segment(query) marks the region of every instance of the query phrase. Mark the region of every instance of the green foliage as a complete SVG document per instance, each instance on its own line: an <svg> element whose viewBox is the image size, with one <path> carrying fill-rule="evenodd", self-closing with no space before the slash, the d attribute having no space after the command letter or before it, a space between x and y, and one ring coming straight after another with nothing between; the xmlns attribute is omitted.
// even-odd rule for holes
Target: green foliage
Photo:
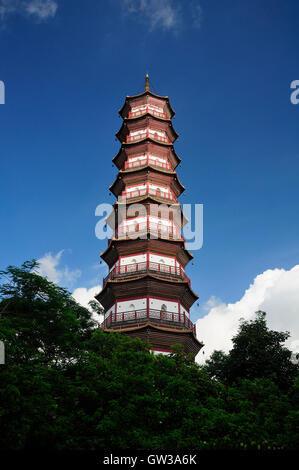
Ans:
<svg viewBox="0 0 299 470"><path fill-rule="evenodd" d="M298 449L299 401L299 378L291 381L282 390L279 375L280 368L275 364L275 374L267 368L263 377L259 368L253 369L250 344L248 348L250 355L240 356L247 366L246 373L228 377L228 370L241 370L234 355L234 368L228 365L229 356L216 352L207 367L200 367L182 354L181 348L176 346L171 356L151 355L149 345L114 332L105 333L100 329L95 329L88 311L77 305L68 292L34 273L35 263L27 263L21 268L8 267L4 274L9 282L1 287L0 319L0 334L6 345L7 364L0 367L0 449L86 450L115 449L149 450L228 449ZM260 347L272 350L283 342L283 336L267 335L263 317L258 317L264 337ZM256 347L257 343L249 323L240 328L240 338L234 337L234 347L243 349L247 332ZM287 355L282 357L285 364ZM279 354L275 363L279 364Z"/></svg>
<svg viewBox="0 0 299 470"><path fill-rule="evenodd" d="M298 364L291 361L291 351L284 346L284 342L289 338L289 333L269 330L266 323L266 312L258 311L254 320L241 322L238 333L232 340L233 344L233 348L227 355L220 351L215 351L207 362L207 369L209 376L227 384L231 384L239 378L255 379L256 378L267 378L274 381L282 389L288 389L293 383L299 371Z"/></svg>
<svg viewBox="0 0 299 470"><path fill-rule="evenodd" d="M59 287L34 272L38 264L34 261L23 263L21 268L10 266L4 271L0 271L0 277L6 281L0 286L0 339L5 340L6 357L7 365L14 364L22 364L30 362L41 364L48 364L59 361L60 365L71 360L78 350L82 349L95 326L89 311L77 304L66 289Z"/></svg>

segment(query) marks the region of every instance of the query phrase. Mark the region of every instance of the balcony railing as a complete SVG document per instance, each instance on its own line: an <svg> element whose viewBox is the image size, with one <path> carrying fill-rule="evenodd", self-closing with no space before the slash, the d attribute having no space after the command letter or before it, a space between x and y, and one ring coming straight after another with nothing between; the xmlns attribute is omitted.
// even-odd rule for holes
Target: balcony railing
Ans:
<svg viewBox="0 0 299 470"><path fill-rule="evenodd" d="M149 223L145 222L140 224L125 226L120 226L116 232L117 238L124 238L128 235L129 237L136 233L136 238L141 235L146 234L144 233L149 233L158 237L160 236L165 238L182 239L180 232L176 226L164 226L160 224L154 223Z"/></svg>
<svg viewBox="0 0 299 470"><path fill-rule="evenodd" d="M170 164L166 159L164 163L154 158L151 158L148 154L145 158L133 161L129 161L125 162L124 168L126 169L140 167L148 165L152 165L165 169L173 170Z"/></svg>
<svg viewBox="0 0 299 470"><path fill-rule="evenodd" d="M193 332L196 337L196 327L191 321L185 313L177 313L154 309L142 309L133 311L129 311L120 313L112 313L104 320L100 326L104 329L113 326L124 326L120 324L124 322L133 323L141 323L147 321L149 318L161 324L165 324L165 326L170 326L173 324L182 328L186 327L187 328L193 331Z"/></svg>
<svg viewBox="0 0 299 470"><path fill-rule="evenodd" d="M156 132L149 132L149 129L145 130L147 131L134 135L128 135L126 138L127 143L130 143L138 141L146 138L149 137L153 138L155 140L165 143L169 143L169 139L168 139L167 135L163 136L161 136Z"/></svg>
<svg viewBox="0 0 299 470"><path fill-rule="evenodd" d="M127 199L139 197L149 194L154 196L170 200L175 201L175 198L172 192L168 191L162 191L158 189L154 189L149 187L138 190L138 189L131 191L128 188L127 191L122 191L122 197L123 199Z"/></svg>
<svg viewBox="0 0 299 470"><path fill-rule="evenodd" d="M165 119L167 119L167 114L164 112L159 112L154 110L147 106L147 107L141 110L134 111L130 111L128 116L129 118L133 118L141 116L148 113L153 115L153 116Z"/></svg>
<svg viewBox="0 0 299 470"><path fill-rule="evenodd" d="M179 266L172 266L160 263L149 261L144 262L136 263L132 263L125 265L119 265L115 266L103 280L103 287L105 287L107 281L119 278L125 278L131 276L129 275L143 274L147 272L152 272L156 274L161 274L166 277L171 278L178 278L187 281L190 286L190 279L186 275L183 269Z"/></svg>

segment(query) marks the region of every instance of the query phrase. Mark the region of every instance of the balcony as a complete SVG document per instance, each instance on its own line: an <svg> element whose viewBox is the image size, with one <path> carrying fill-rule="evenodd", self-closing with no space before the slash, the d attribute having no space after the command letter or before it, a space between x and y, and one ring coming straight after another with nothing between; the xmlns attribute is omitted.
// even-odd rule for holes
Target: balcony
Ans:
<svg viewBox="0 0 299 470"><path fill-rule="evenodd" d="M154 166L172 171L172 168L170 164L166 158L164 163L160 160L147 154L144 157L137 160L125 162L124 168L126 169L143 167L144 166L152 165Z"/></svg>
<svg viewBox="0 0 299 470"><path fill-rule="evenodd" d="M170 190L164 191L163 191L159 189L150 188L147 184L147 188L138 189L130 191L129 187L126 191L122 191L122 199L128 199L137 198L142 196L149 195L155 196L159 198L165 199L176 202L176 200L173 194Z"/></svg>
<svg viewBox="0 0 299 470"><path fill-rule="evenodd" d="M150 261L144 261L146 262L133 263L121 266L115 266L103 280L103 286L104 288L108 280L119 279L121 278L123 280L131 276L136 276L136 274L140 274L151 273L158 274L169 279L179 279L187 281L190 286L190 279L186 275L183 269L179 266L173 266L167 265L163 263L159 263Z"/></svg>
<svg viewBox="0 0 299 470"><path fill-rule="evenodd" d="M169 140L167 135L160 135L154 130L150 129L146 129L135 135L129 135L125 138L127 143L131 143L136 142L149 137L159 142L168 143L169 143Z"/></svg>
<svg viewBox="0 0 299 470"><path fill-rule="evenodd" d="M164 119L168 119L166 112L154 110L151 106L145 106L140 109L130 111L128 115L129 118L134 118L142 116L148 113L156 117Z"/></svg>
<svg viewBox="0 0 299 470"><path fill-rule="evenodd" d="M160 326L182 328L187 328L193 331L195 338L196 336L196 327L191 321L185 313L178 313L152 309L148 308L149 309L144 309L119 313L112 313L104 320L100 326L103 329L111 327L118 327L120 328L124 326L123 323L126 322L126 326L134 324L141 324L147 322L150 318L153 323L157 323Z"/></svg>
<svg viewBox="0 0 299 470"><path fill-rule="evenodd" d="M164 226L158 223L153 223L146 222L128 226L120 226L116 232L116 238L125 238L127 237L133 239L143 236L148 233L158 238L159 237L170 239L182 239L179 229L175 226Z"/></svg>

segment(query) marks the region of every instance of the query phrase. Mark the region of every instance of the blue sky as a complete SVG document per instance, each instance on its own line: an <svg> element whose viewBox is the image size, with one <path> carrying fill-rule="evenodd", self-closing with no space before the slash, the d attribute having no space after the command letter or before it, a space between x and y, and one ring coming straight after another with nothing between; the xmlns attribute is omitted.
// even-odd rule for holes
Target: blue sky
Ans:
<svg viewBox="0 0 299 470"><path fill-rule="evenodd" d="M180 137L174 147L183 161L178 175L187 190L180 202L204 203L204 244L201 250L194 252L194 266L187 268L194 291L198 293L200 305L193 308L193 320L205 314L210 302L236 303L257 276L268 270L290 270L298 264L299 250L298 234L299 166L299 106L290 102L290 83L299 78L299 2L295 0L147 0L88 0L84 2L76 0L0 0L0 78L6 85L6 104L0 105L1 201L1 268L50 253L57 262L53 269L60 273L57 280L73 290L79 287L90 288L100 283L106 272L104 266L99 266L99 254L106 246L106 241L97 240L94 231L97 220L94 214L97 204L114 201L108 190L117 173L111 162L119 147L114 135L122 124L117 112L126 97L143 91L145 73L149 73L154 92L169 96L176 115L173 124Z"/></svg>

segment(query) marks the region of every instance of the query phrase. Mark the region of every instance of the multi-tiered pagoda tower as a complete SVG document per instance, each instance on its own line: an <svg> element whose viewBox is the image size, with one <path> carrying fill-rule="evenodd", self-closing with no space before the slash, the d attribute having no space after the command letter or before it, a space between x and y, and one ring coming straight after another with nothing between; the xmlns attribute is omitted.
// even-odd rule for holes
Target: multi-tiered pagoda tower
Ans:
<svg viewBox="0 0 299 470"><path fill-rule="evenodd" d="M177 199L185 189L178 179L175 169L180 161L174 149L173 145L178 136L172 125L171 119L175 114L167 97L158 96L150 91L147 75L145 91L139 95L127 96L124 104L119 113L123 120L122 128L115 134L121 143L121 148L113 161L120 171L110 189L117 199L112 215L106 221L114 230L113 237L109 240L107 249L100 255L109 267L109 273L103 281L103 289L96 297L105 309L105 319L101 326L106 332L116 331L150 342L153 351L169 353L174 344L182 344L185 352L196 355L203 345L196 338L196 330L190 319L189 309L198 297L191 289L190 280L185 273L185 267L193 257L185 247L185 241L181 234L181 228L186 222Z"/></svg>

